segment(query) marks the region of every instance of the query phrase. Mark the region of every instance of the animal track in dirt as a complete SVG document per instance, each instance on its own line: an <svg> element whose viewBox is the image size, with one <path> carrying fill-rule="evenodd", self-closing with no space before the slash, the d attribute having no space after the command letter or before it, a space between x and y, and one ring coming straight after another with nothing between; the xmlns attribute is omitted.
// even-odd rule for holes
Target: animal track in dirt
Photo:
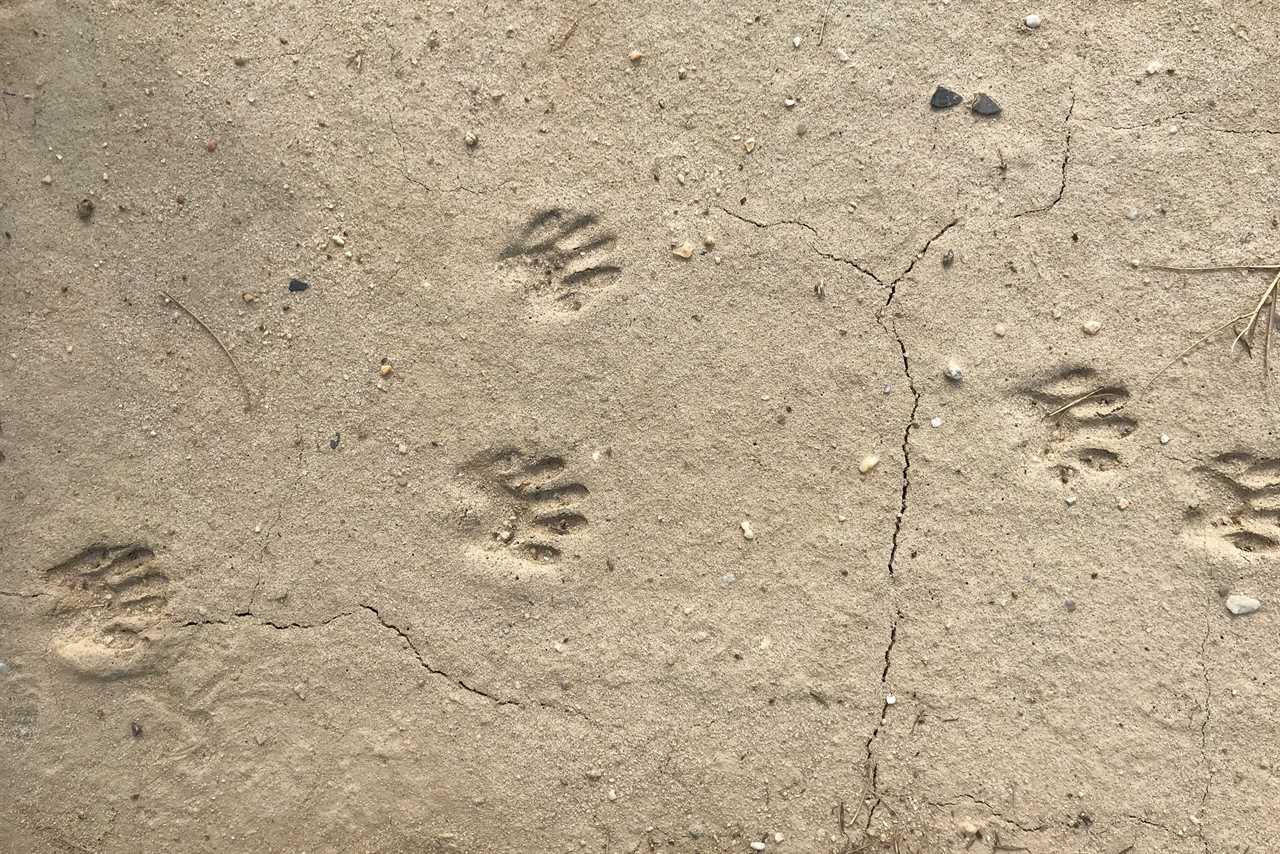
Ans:
<svg viewBox="0 0 1280 854"><path fill-rule="evenodd" d="M44 571L46 587L52 603L44 615L55 623L52 651L61 662L82 675L108 679L137 674L153 669L158 652L152 630L168 600L169 576L158 566L152 549L137 542L120 545L95 544Z"/></svg>
<svg viewBox="0 0 1280 854"><path fill-rule="evenodd" d="M552 564L559 561L568 545L579 532L588 525L588 519L579 509L581 501L589 495L588 487L568 476L566 458L553 454L539 455L513 448L501 448L484 453L466 468L478 480L481 490L488 494L503 511L501 519L490 525L487 535L490 547L504 550L527 561L542 564Z"/></svg>
<svg viewBox="0 0 1280 854"><path fill-rule="evenodd" d="M622 274L622 267L608 259L607 252L616 245L616 234L600 227L598 215L554 207L540 211L530 218L498 256L501 261L521 259L533 273L528 286L529 292L537 298L548 300L559 309L576 312L599 290L614 283Z"/></svg>
<svg viewBox="0 0 1280 854"><path fill-rule="evenodd" d="M1023 385L1022 393L1045 409L1046 413L1058 413L1052 417L1053 428L1043 449L1044 458L1049 461L1049 469L1064 485L1083 473L1103 473L1123 468L1124 441L1137 429L1138 421L1119 413L1131 396L1124 384L1105 384L1093 368L1072 366L1061 369L1046 378Z"/></svg>
<svg viewBox="0 0 1280 854"><path fill-rule="evenodd" d="M1197 542L1214 546L1227 553L1244 554L1269 553L1280 549L1280 459L1263 457L1242 451L1217 454L1206 464L1194 467L1208 498L1207 502L1186 511L1187 536Z"/></svg>

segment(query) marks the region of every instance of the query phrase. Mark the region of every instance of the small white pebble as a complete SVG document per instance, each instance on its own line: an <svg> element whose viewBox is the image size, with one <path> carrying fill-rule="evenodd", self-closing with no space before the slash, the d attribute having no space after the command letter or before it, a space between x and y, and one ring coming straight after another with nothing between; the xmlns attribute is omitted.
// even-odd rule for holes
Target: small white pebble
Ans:
<svg viewBox="0 0 1280 854"><path fill-rule="evenodd" d="M722 585L727 587L737 582L736 575L733 573L725 573L720 580Z"/></svg>
<svg viewBox="0 0 1280 854"><path fill-rule="evenodd" d="M993 329L993 332L996 337L1004 337L1007 333L1007 327L1002 323L996 323Z"/></svg>
<svg viewBox="0 0 1280 854"><path fill-rule="evenodd" d="M464 142L467 147L473 148L477 146L479 141L478 135L475 132L469 131L464 134Z"/></svg>
<svg viewBox="0 0 1280 854"><path fill-rule="evenodd" d="M608 799L611 801L616 801L618 797L615 789L611 787L608 791Z"/></svg>
<svg viewBox="0 0 1280 854"><path fill-rule="evenodd" d="M1041 19L1039 15L1034 13L1027 15L1024 19L1024 23L1027 28L1033 30L1038 28L1041 24Z"/></svg>
<svg viewBox="0 0 1280 854"><path fill-rule="evenodd" d="M1051 315L1053 319L1057 320L1063 318L1063 310L1059 307L1055 306L1051 311Z"/></svg>
<svg viewBox="0 0 1280 854"><path fill-rule="evenodd" d="M1236 594L1232 594L1227 597L1225 604L1230 613L1237 616L1251 613L1258 610L1261 606L1261 602L1254 598L1247 596Z"/></svg>
<svg viewBox="0 0 1280 854"><path fill-rule="evenodd" d="M798 49L801 45L802 41L801 37L797 35L791 39L791 43L793 47Z"/></svg>
<svg viewBox="0 0 1280 854"><path fill-rule="evenodd" d="M1139 216L1139 212L1135 207L1131 207L1126 210L1125 215L1126 219L1130 221L1136 221Z"/></svg>
<svg viewBox="0 0 1280 854"><path fill-rule="evenodd" d="M945 364L943 371L944 376L949 380L956 382L962 381L963 375L963 371L960 365L953 358Z"/></svg>
<svg viewBox="0 0 1280 854"><path fill-rule="evenodd" d="M1154 75L1160 72L1162 68L1162 64L1157 60L1151 60L1146 64L1145 71L1147 75Z"/></svg>
<svg viewBox="0 0 1280 854"><path fill-rule="evenodd" d="M834 52L837 58L842 62L846 63L850 61L850 57L847 51L842 48L836 48Z"/></svg>
<svg viewBox="0 0 1280 854"><path fill-rule="evenodd" d="M1074 505L1077 500L1075 496L1070 495L1065 498L1065 502L1069 507Z"/></svg>
<svg viewBox="0 0 1280 854"><path fill-rule="evenodd" d="M334 245L340 247L345 246L345 239L342 235L331 235L331 239Z"/></svg>
<svg viewBox="0 0 1280 854"><path fill-rule="evenodd" d="M1088 320L1082 324L1082 330L1085 335L1092 336L1097 335L1102 327L1101 322L1096 320Z"/></svg>
<svg viewBox="0 0 1280 854"><path fill-rule="evenodd" d="M756 536L749 520L743 520L740 525L744 539L749 540L754 540Z"/></svg>
<svg viewBox="0 0 1280 854"><path fill-rule="evenodd" d="M744 140L743 145L744 150L748 153L750 153L754 151L756 147L756 141L754 137L749 137Z"/></svg>
<svg viewBox="0 0 1280 854"><path fill-rule="evenodd" d="M675 247L672 251L673 255L686 260L692 257L696 248L693 242L689 240L685 240Z"/></svg>
<svg viewBox="0 0 1280 854"><path fill-rule="evenodd" d="M783 103L786 108L790 109L795 107L797 103L797 100L793 98L786 98Z"/></svg>
<svg viewBox="0 0 1280 854"><path fill-rule="evenodd" d="M897 700L896 695L892 694L886 695L885 700L886 705L895 705Z"/></svg>
<svg viewBox="0 0 1280 854"><path fill-rule="evenodd" d="M881 460L878 456L873 454L867 456L862 459L859 465L859 471L865 475L874 469Z"/></svg>
<svg viewBox="0 0 1280 854"><path fill-rule="evenodd" d="M1170 442L1170 438L1168 434L1162 433L1159 437L1159 441L1161 445L1166 445Z"/></svg>
<svg viewBox="0 0 1280 854"><path fill-rule="evenodd" d="M262 527L260 524L255 526L253 530L254 534L261 533L262 529Z"/></svg>
<svg viewBox="0 0 1280 854"><path fill-rule="evenodd" d="M41 183L45 185L51 185L53 181L51 174L47 174L41 178Z"/></svg>
<svg viewBox="0 0 1280 854"><path fill-rule="evenodd" d="M930 424L932 428L937 428L941 427L943 423L943 418L935 416L930 420Z"/></svg>
<svg viewBox="0 0 1280 854"><path fill-rule="evenodd" d="M778 831L773 834L773 839L775 843L781 843L784 839L784 835Z"/></svg>
<svg viewBox="0 0 1280 854"><path fill-rule="evenodd" d="M750 847L755 851L764 851L767 847L766 843L759 841L754 841L750 843Z"/></svg>

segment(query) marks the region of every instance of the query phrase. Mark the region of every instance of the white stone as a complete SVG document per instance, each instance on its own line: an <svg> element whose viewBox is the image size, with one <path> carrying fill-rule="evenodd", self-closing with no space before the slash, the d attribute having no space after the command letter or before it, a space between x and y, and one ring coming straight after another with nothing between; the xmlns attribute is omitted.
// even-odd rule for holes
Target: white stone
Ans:
<svg viewBox="0 0 1280 854"><path fill-rule="evenodd" d="M1102 322L1095 320L1088 320L1082 324L1082 330L1086 335L1093 336L1098 334L1102 327Z"/></svg>
<svg viewBox="0 0 1280 854"><path fill-rule="evenodd" d="M859 465L859 471L864 475L868 473L876 467L881 460L878 456L873 454L863 458Z"/></svg>
<svg viewBox="0 0 1280 854"><path fill-rule="evenodd" d="M949 380L959 382L963 377L963 371L958 362L952 359L945 364L943 371L944 376Z"/></svg>
<svg viewBox="0 0 1280 854"><path fill-rule="evenodd" d="M934 428L938 428L942 426L943 422L942 418L934 416L930 421L930 425Z"/></svg>
<svg viewBox="0 0 1280 854"><path fill-rule="evenodd" d="M1028 29L1037 29L1041 24L1041 17L1037 14L1030 14L1025 17L1024 23Z"/></svg>
<svg viewBox="0 0 1280 854"><path fill-rule="evenodd" d="M756 535L749 520L743 520L740 525L744 539L749 540L755 540Z"/></svg>
<svg viewBox="0 0 1280 854"><path fill-rule="evenodd" d="M1243 615L1251 613L1258 610L1261 606L1261 602L1254 598L1247 596L1236 594L1232 594L1227 597L1226 602L1227 609L1234 615Z"/></svg>

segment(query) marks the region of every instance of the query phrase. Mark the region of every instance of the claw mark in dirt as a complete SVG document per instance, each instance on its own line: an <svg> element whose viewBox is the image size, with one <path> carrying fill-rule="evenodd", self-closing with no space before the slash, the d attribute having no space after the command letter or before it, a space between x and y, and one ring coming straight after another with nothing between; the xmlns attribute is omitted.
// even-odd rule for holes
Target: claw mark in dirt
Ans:
<svg viewBox="0 0 1280 854"><path fill-rule="evenodd" d="M161 612L168 600L169 576L157 565L153 549L138 543L118 545L93 544L72 557L44 571L50 604L44 615L56 623L52 648L59 661L81 674L104 679L140 674L154 669L163 644L159 625Z"/></svg>
<svg viewBox="0 0 1280 854"><path fill-rule="evenodd" d="M534 275L528 287L531 293L551 300L557 308L572 311L578 311L590 297L619 279L624 268L608 258L607 253L617 242L616 235L611 231L601 228L597 214L554 207L536 213L498 255L500 262L522 259Z"/></svg>
<svg viewBox="0 0 1280 854"><path fill-rule="evenodd" d="M538 455L512 448L501 448L484 454L466 467L479 481L481 487L503 511L502 518L490 528L491 547L501 549L536 564L551 564L560 561L565 550L589 520L579 509L579 503L590 494L586 485L565 476L566 459L556 454Z"/></svg>
<svg viewBox="0 0 1280 854"><path fill-rule="evenodd" d="M1264 554L1280 550L1280 459L1263 457L1244 451L1217 454L1206 464L1194 467L1206 494L1206 501L1186 511L1187 537L1199 544L1210 545L1227 554Z"/></svg>
<svg viewBox="0 0 1280 854"><path fill-rule="evenodd" d="M1085 473L1104 473L1123 468L1124 441L1137 429L1137 421L1120 413L1131 396L1124 384L1109 384L1102 381L1094 369L1081 366L1065 367L1046 378L1024 384L1020 391L1032 401L1046 408L1046 414L1051 416L1052 429L1041 451L1050 471L1064 484Z"/></svg>

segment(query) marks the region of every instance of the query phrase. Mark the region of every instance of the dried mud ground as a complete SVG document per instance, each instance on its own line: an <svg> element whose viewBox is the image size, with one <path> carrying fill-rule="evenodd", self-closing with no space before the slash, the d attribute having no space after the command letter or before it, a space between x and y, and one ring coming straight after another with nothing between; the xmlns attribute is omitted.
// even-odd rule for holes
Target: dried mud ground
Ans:
<svg viewBox="0 0 1280 854"><path fill-rule="evenodd" d="M1138 265L1276 262L1279 13L1269 2L640 4L304 4L0 1L0 850L7 852L1189 852L1274 851L1280 793L1277 655L1280 443L1261 373L1261 333L1233 352L1228 331L1147 382L1198 336L1256 304L1266 272L1181 274ZM998 118L927 108L936 84L1000 102ZM1233 618L1225 594L1256 596L1263 609Z"/></svg>

